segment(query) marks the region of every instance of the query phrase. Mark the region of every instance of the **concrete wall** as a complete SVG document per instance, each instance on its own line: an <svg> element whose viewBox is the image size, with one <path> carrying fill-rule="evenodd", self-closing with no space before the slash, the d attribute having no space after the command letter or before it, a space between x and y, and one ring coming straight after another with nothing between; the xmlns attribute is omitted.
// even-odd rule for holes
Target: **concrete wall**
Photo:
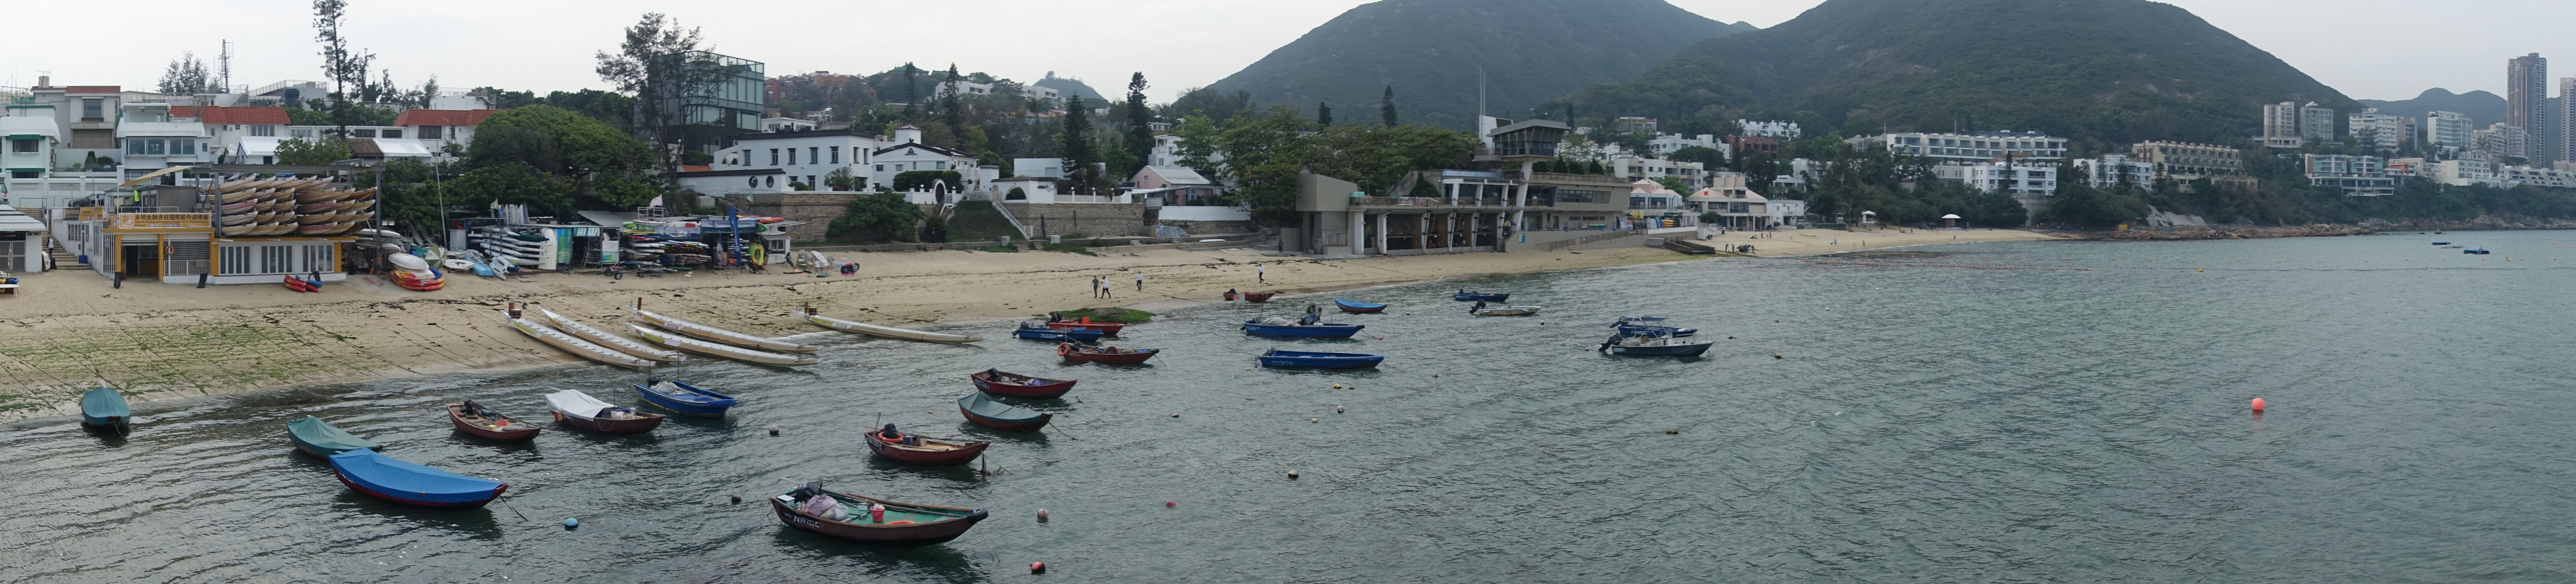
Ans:
<svg viewBox="0 0 2576 584"><path fill-rule="evenodd" d="M792 240L805 241L818 241L824 239L828 224L845 213L851 203L859 193L851 192L793 192L788 193L740 194L727 196L741 215L757 215L776 216L807 223L784 228Z"/></svg>
<svg viewBox="0 0 2576 584"><path fill-rule="evenodd" d="M1193 235L1255 233L1260 229L1252 221L1195 221L1163 219L1156 222L1159 225L1175 227Z"/></svg>
<svg viewBox="0 0 2576 584"><path fill-rule="evenodd" d="M1039 204L1010 202L1003 205L1036 238L1044 235L1131 236L1149 235L1144 219L1144 208L1139 204Z"/></svg>

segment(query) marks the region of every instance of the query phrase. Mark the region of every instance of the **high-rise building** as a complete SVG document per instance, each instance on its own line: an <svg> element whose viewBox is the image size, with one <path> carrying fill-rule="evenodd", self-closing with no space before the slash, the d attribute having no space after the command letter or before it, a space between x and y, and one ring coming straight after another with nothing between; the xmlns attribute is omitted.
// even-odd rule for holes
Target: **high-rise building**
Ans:
<svg viewBox="0 0 2576 584"><path fill-rule="evenodd" d="M2527 134L2540 130L2549 114L2543 106L2548 96L2546 59L2535 53L2509 60L2506 98L2508 102L2505 125L2522 129ZM2526 139L2525 149L2505 152L2503 155L2537 159L2536 150L2530 148Z"/></svg>
<svg viewBox="0 0 2576 584"><path fill-rule="evenodd" d="M2576 161L2576 78L2562 78L2559 83L2559 96L2556 101L2558 122L2554 139L2558 145L2556 160L2563 161Z"/></svg>
<svg viewBox="0 0 2576 584"><path fill-rule="evenodd" d="M2408 136L2409 118L2383 113L2374 107L2348 116L2348 124L2351 134L2359 140L2363 146L2382 151L2394 151L2400 149Z"/></svg>
<svg viewBox="0 0 2576 584"><path fill-rule="evenodd" d="M2300 134L2300 106L2295 102L2281 102L2263 106L2263 120L2261 140L2265 146L2276 148L2298 148L2304 145L2304 140Z"/></svg>
<svg viewBox="0 0 2576 584"><path fill-rule="evenodd" d="M2315 102L2309 102L2299 109L2299 136L2305 140L2317 142L2333 142L2339 138L2336 127L2335 110L2321 106Z"/></svg>
<svg viewBox="0 0 2576 584"><path fill-rule="evenodd" d="M2449 152L2456 152L2469 147L2472 132L2471 119L2462 113L2436 111L2428 112L2423 126L2425 147L2429 149L2445 149Z"/></svg>

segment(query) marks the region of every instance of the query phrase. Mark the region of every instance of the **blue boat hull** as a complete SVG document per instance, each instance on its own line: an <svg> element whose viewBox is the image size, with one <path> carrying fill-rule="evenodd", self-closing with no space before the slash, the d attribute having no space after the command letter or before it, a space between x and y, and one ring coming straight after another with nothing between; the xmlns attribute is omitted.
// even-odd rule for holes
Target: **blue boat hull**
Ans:
<svg viewBox="0 0 2576 584"><path fill-rule="evenodd" d="M1510 294L1506 293L1460 293L1453 296L1456 301L1476 301L1499 302L1508 300Z"/></svg>
<svg viewBox="0 0 2576 584"><path fill-rule="evenodd" d="M1243 326L1244 333L1261 336L1321 338L1349 338L1358 333L1366 325L1338 324L1296 325L1289 326L1265 325L1247 321Z"/></svg>
<svg viewBox="0 0 2576 584"><path fill-rule="evenodd" d="M1106 333L1095 329L1028 329L1024 328L1015 330L1016 336L1023 339L1060 341L1070 340L1075 341L1095 341L1104 337Z"/></svg>
<svg viewBox="0 0 2576 584"><path fill-rule="evenodd" d="M643 400L656 406L679 414L700 417L724 417L729 409L738 403L737 399L683 384L683 386L707 395L699 399L688 399L653 390L642 383L631 383L635 388L637 393Z"/></svg>
<svg viewBox="0 0 2576 584"><path fill-rule="evenodd" d="M1613 355L1658 356L1696 356L1704 353L1713 347L1713 342L1687 345L1654 347L1621 347L1615 346L1608 348Z"/></svg>
<svg viewBox="0 0 2576 584"><path fill-rule="evenodd" d="M1693 336L1699 331L1694 328L1686 328L1646 325L1619 325L1619 333L1625 335L1634 335L1651 336L1668 334L1674 337L1688 337Z"/></svg>
<svg viewBox="0 0 2576 584"><path fill-rule="evenodd" d="M481 507L498 497L508 486L504 483L460 475L398 460L371 451L354 450L329 457L334 472L345 485L363 494L388 501L426 507L453 509L471 509Z"/></svg>
<svg viewBox="0 0 2576 584"><path fill-rule="evenodd" d="M87 427L122 432L130 430L131 411L127 402L114 389L102 387L84 393L81 405L82 413L82 424Z"/></svg>
<svg viewBox="0 0 2576 584"><path fill-rule="evenodd" d="M1389 306L1388 304L1359 302L1337 299L1333 302L1346 312L1361 313L1379 313Z"/></svg>
<svg viewBox="0 0 2576 584"><path fill-rule="evenodd" d="M1286 367L1335 369L1368 368L1377 366L1384 360L1384 356L1367 354L1286 352L1274 351L1257 357L1264 367Z"/></svg>

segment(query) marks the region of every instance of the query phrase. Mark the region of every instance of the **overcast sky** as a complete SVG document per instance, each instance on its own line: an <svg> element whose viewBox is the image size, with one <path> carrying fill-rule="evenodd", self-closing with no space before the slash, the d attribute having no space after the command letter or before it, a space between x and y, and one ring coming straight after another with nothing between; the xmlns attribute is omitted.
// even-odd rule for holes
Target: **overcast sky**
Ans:
<svg viewBox="0 0 2576 584"><path fill-rule="evenodd" d="M619 43L621 30L644 11L661 11L699 28L719 52L767 63L771 76L807 71L876 72L911 61L930 69L950 63L1026 82L1052 71L1119 94L1130 71L1145 71L1157 102L1225 77L1362 0L940 0L920 2L774 0L750 3L648 0L451 0L436 3L351 0L346 34L408 87L435 73L443 87L493 86L541 91L603 86L592 72L593 54ZM2458 0L2433 4L2392 0L2172 0L2356 99L2406 99L2431 86L2502 93L2506 59L2528 53L2561 59L2554 77L2576 77L2576 35L2564 34L2576 17L2576 3L2565 0ZM0 86L31 87L48 70L55 84L112 84L151 90L165 65L186 50L212 61L221 40L233 41L232 83L256 86L283 79L320 79L307 0L129 0L109 9L83 2L13 2L9 14L12 42L0 59ZM1795 17L1818 0L1667 0L1709 18L1770 26ZM1992 32L2011 35L2008 18Z"/></svg>

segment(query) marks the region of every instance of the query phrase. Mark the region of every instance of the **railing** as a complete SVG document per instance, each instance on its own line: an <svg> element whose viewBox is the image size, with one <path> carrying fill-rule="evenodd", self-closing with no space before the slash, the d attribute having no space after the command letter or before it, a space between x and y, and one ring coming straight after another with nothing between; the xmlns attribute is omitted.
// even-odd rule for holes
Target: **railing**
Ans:
<svg viewBox="0 0 2576 584"><path fill-rule="evenodd" d="M1023 239L1030 237L1030 230L1019 220L1013 214L1003 200L990 200L991 206L1019 233Z"/></svg>
<svg viewBox="0 0 2576 584"><path fill-rule="evenodd" d="M1351 206L1410 206L1456 208L1476 208L1489 207L1514 208L1510 199L1491 198L1479 199L1461 198L1452 203L1446 198L1416 197L1357 197L1351 199ZM1529 208L1543 208L1551 206L1537 197L1531 197Z"/></svg>

